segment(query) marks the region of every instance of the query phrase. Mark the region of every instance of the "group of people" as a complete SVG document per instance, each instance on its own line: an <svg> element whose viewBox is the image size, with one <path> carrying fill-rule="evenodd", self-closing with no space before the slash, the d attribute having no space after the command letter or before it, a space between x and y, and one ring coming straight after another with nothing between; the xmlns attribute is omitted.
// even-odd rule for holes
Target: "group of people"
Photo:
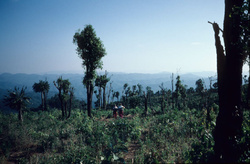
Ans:
<svg viewBox="0 0 250 164"><path fill-rule="evenodd" d="M113 115L116 120L117 118L117 111L118 113L120 118L123 118L124 112L125 107L120 103L118 107L117 107L115 103L113 110Z"/></svg>

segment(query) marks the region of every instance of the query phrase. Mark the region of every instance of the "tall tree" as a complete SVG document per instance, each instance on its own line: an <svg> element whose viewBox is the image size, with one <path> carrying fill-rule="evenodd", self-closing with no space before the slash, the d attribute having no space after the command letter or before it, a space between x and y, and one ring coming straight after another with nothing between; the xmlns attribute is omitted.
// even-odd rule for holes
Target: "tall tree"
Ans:
<svg viewBox="0 0 250 164"><path fill-rule="evenodd" d="M249 70L249 75L248 80L250 83L250 38L249 40L250 36L250 5L249 0L245 0L242 9L243 7L242 18L242 24L243 30L242 34L244 51L244 56L246 56L246 58L245 62L248 62ZM248 85L247 97L248 109L249 111L250 107L250 85Z"/></svg>
<svg viewBox="0 0 250 164"><path fill-rule="evenodd" d="M128 86L128 83L125 83L123 87L123 92L124 94Z"/></svg>
<svg viewBox="0 0 250 164"><path fill-rule="evenodd" d="M146 104L147 102L147 106L148 108L148 103L149 105L152 110L151 97L151 96L155 95L154 94L151 88L152 87L147 86L146 89L146 95L143 96L147 96L145 98ZM146 107L145 110L145 114L147 114L147 109Z"/></svg>
<svg viewBox="0 0 250 164"><path fill-rule="evenodd" d="M137 85L138 89L138 95L141 96L143 95L143 86L142 85L138 83Z"/></svg>
<svg viewBox="0 0 250 164"><path fill-rule="evenodd" d="M172 108L174 108L174 73L172 73L171 78L172 94Z"/></svg>
<svg viewBox="0 0 250 164"><path fill-rule="evenodd" d="M201 101L199 103L199 107L202 107L206 106L202 103L204 103L205 90L204 87L204 83L202 79L198 79L195 84L196 84L196 88L195 89L197 94L201 97L199 101Z"/></svg>
<svg viewBox="0 0 250 164"><path fill-rule="evenodd" d="M23 121L22 110L26 108L27 107L27 103L29 103L29 101L31 98L25 95L25 89L26 91L27 87L22 87L21 91L19 88L15 87L13 91L12 90L8 90L8 95L5 96L3 102L4 100L5 105L9 106L10 108L18 110L18 118L21 122Z"/></svg>
<svg viewBox="0 0 250 164"><path fill-rule="evenodd" d="M104 75L101 75L101 86L103 90L103 109L106 110L106 103L107 105L106 96L106 86L109 81L110 81L110 77L108 77L108 74L106 70Z"/></svg>
<svg viewBox="0 0 250 164"><path fill-rule="evenodd" d="M182 86L179 74L176 78L176 82L175 87L174 97L176 102L177 107L180 109L180 104L179 100L181 96L181 92Z"/></svg>
<svg viewBox="0 0 250 164"><path fill-rule="evenodd" d="M175 87L174 97L176 102L176 104L179 110L180 108L180 104L181 104L180 100L184 101L183 102L184 107L185 106L186 96L186 90L185 85L184 87L182 83L181 82L179 74L176 78L176 82Z"/></svg>
<svg viewBox="0 0 250 164"><path fill-rule="evenodd" d="M135 85L133 85L132 88L132 94L133 96L136 95L136 90L137 86Z"/></svg>
<svg viewBox="0 0 250 164"><path fill-rule="evenodd" d="M59 91L58 95L60 102L62 114L62 117L65 117L65 115L68 119L70 116L71 111L71 107L73 96L73 90L74 90L72 86L71 88L71 84L68 79L64 80L63 81L62 77L60 77L57 79L58 80L53 82L55 86L58 90ZM68 102L70 102L70 104L69 108L67 108L68 106Z"/></svg>
<svg viewBox="0 0 250 164"><path fill-rule="evenodd" d="M112 83L114 82L110 82L109 85L110 85L108 89L108 98L107 102L109 105L110 100L109 102L112 91L113 93Z"/></svg>
<svg viewBox="0 0 250 164"><path fill-rule="evenodd" d="M120 93L121 92L117 91L113 93L116 95L114 95L117 99L117 103L119 100Z"/></svg>
<svg viewBox="0 0 250 164"><path fill-rule="evenodd" d="M242 42L244 25L242 24L242 20L244 0L225 0L225 6L224 25L223 30L220 29L217 23L212 23L215 35L215 42L217 53L217 64L218 84L219 106L219 113L217 117L216 123L215 134L215 145L214 147L216 160L219 162L233 163L237 162L240 156L240 152L237 148L237 142L240 138L240 134L242 129L242 124L243 116L241 106L241 97L242 75L242 69L244 58L244 43ZM225 48L225 52L220 40L219 33L222 30ZM249 5L249 1L245 1L248 5Z"/></svg>
<svg viewBox="0 0 250 164"><path fill-rule="evenodd" d="M86 25L86 27L81 31L76 32L73 38L73 43L77 44L77 48L76 50L78 54L79 57L83 60L82 65L84 67L85 71L85 75L83 80L83 84L86 86L87 92L87 104L88 116L91 117L92 101L94 87L94 83L96 76L96 69L102 68L103 63L102 63L101 59L106 55L106 51L102 42L96 35L96 33L92 25Z"/></svg>
<svg viewBox="0 0 250 164"><path fill-rule="evenodd" d="M98 74L95 80L95 86L98 87L97 102L96 106L97 104L97 107L101 108L101 103L102 105L101 100L102 87L101 76L99 75Z"/></svg>
<svg viewBox="0 0 250 164"><path fill-rule="evenodd" d="M62 97L63 88L63 82L62 77L60 77L56 80L58 81L53 81L54 85L58 90L59 91L58 95L60 102L61 109L62 113L62 117L64 117L65 113L64 115L63 101L63 95Z"/></svg>
<svg viewBox="0 0 250 164"><path fill-rule="evenodd" d="M129 87L128 83L125 83L123 87L122 95L123 94L125 94L125 96L123 96L124 100L123 98L124 104L126 107L128 104L127 100L128 102L128 96L130 91L130 87Z"/></svg>
<svg viewBox="0 0 250 164"><path fill-rule="evenodd" d="M69 91L71 87L70 86L71 84L67 78L66 80L62 80L62 85L63 95L62 93L63 101L64 112L67 118L69 113L68 111L68 107L67 109L68 105L68 102L70 99Z"/></svg>
<svg viewBox="0 0 250 164"><path fill-rule="evenodd" d="M200 95L202 95L202 93L204 90L204 84L202 79L198 79L195 84L196 84L196 89L195 87L196 92Z"/></svg>
<svg viewBox="0 0 250 164"><path fill-rule="evenodd" d="M50 88L50 86L48 82L49 81L44 81L40 80L39 83L34 83L33 86L32 85L34 91L36 92L40 92L41 94L41 101L42 111L46 110L47 109L47 105L46 101L47 97L47 94Z"/></svg>
<svg viewBox="0 0 250 164"><path fill-rule="evenodd" d="M164 86L164 85L162 82L161 85L158 87L160 87L161 101L161 109L163 114L165 112L165 108L166 104L165 101L165 97L167 90Z"/></svg>
<svg viewBox="0 0 250 164"><path fill-rule="evenodd" d="M148 113L148 104L149 92L147 91L148 92L143 91L144 97L144 107L145 107L144 111L145 117Z"/></svg>
<svg viewBox="0 0 250 164"><path fill-rule="evenodd" d="M74 95L74 88L72 87L69 88L69 94L70 92L69 96L70 95L69 101L70 105L69 103L69 109L67 110L69 110L67 118L69 118L71 116L72 102Z"/></svg>

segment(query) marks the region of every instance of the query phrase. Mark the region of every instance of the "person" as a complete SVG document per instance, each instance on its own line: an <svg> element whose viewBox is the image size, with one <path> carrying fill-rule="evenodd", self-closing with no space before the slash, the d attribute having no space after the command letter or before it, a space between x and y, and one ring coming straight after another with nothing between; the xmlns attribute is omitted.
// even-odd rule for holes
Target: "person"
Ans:
<svg viewBox="0 0 250 164"><path fill-rule="evenodd" d="M123 118L124 112L125 107L120 103L118 109L119 115L122 119Z"/></svg>
<svg viewBox="0 0 250 164"><path fill-rule="evenodd" d="M117 112L118 108L115 103L113 110L113 116L116 120L117 118Z"/></svg>

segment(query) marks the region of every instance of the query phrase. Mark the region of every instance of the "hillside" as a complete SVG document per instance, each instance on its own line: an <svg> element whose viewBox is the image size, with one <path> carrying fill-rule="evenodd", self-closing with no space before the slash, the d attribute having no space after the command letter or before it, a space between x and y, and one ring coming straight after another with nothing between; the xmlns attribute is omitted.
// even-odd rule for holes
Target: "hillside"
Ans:
<svg viewBox="0 0 250 164"><path fill-rule="evenodd" d="M52 107L45 111L26 110L23 114L23 121L21 126L16 114L7 114L0 112L0 133L0 156L0 163L112 163L114 162L121 163L211 163L215 159L213 149L215 144L214 135L216 120L219 111L218 100L218 94L216 89L212 88L203 93L197 90L184 93L176 92L180 94L176 99L175 94L167 94L163 97L161 92L150 93L150 100L144 97L133 93L121 101L125 106L124 115L120 111L118 119L112 118L115 116L112 110L105 110L98 108L94 108L91 112L92 118L88 117L86 110L80 106L71 109L66 112L68 117L66 118L59 107ZM170 73L154 74L130 74L112 73L112 79L114 88L122 90L123 83L129 83L130 86L139 83L145 86L155 86L156 91L163 80L166 87L170 88ZM33 84L43 78L48 80L51 85L50 95L57 93L55 88L51 82L61 75L31 75L19 74L15 75L7 74L3 74L1 80L6 88L11 87L11 85L18 84L18 86L27 85L29 96L32 95L32 104L36 99L39 105L39 94L34 93L31 88ZM245 96L242 103L244 119L242 125L242 132L238 142L234 145L237 149L235 151L240 158L238 162L249 163L249 113ZM64 79L68 78L79 93L77 86L82 88L82 95L86 94L80 80L83 78L78 74L63 74ZM201 76L190 74L183 74L181 79L183 84L195 87L195 83ZM243 88L243 95L246 95L246 84ZM55 96L50 100L56 100ZM204 82L208 79L204 77Z"/></svg>
<svg viewBox="0 0 250 164"><path fill-rule="evenodd" d="M23 86L27 86L27 90L28 92L32 91L32 85L40 80L47 80L50 85L50 92L57 92L56 88L54 87L53 83L60 75L65 79L69 79L73 87L76 88L76 97L81 98L85 96L80 92L83 92L85 88L82 84L83 74L42 74L44 75L36 74L14 74L4 73L0 75L0 89L2 90L11 89L15 86L21 87ZM111 80L113 83L113 88L117 91L121 90L124 84L127 83L130 85L135 85L139 83L143 85L144 87L149 86L155 91L159 90L159 85L163 82L166 88L171 88L171 78L170 80L171 73L166 72L164 73L151 74L135 73L112 73L112 72L107 75L111 76ZM204 79L207 85L209 76L214 76L215 74L213 71L208 74L205 72L201 73L193 73L181 74L181 79L183 83L189 87L195 87L195 81L200 78ZM176 78L176 74L174 74L174 78Z"/></svg>
<svg viewBox="0 0 250 164"><path fill-rule="evenodd" d="M14 74L4 73L0 75L0 99L3 99L4 95L8 92L6 91L12 89L16 86L21 88L23 86L27 86L27 94L32 97L33 101L33 106L36 106L40 104L40 94L36 93L32 90L32 86L35 82L39 82L39 80L47 80L50 85L50 90L48 95L48 99L53 96L58 93L58 92L53 83L54 80L55 82L60 75L64 79L69 79L72 85L75 89L75 94L76 98L82 100L86 100L86 90L82 83L83 74L28 74ZM164 86L169 89L171 88L171 73L166 72L162 73L153 74L131 73L111 73L107 74L111 77L112 86L114 91L118 91L121 93L123 89L123 85L128 82L129 86L140 84L142 85L144 90L147 86L151 87L154 92L158 91L160 83L164 83ZM209 83L208 76L212 76L216 74L212 72L204 72L202 73L196 73L180 74L182 83L188 87L195 87L195 83L199 78L203 78L208 87ZM0 106L1 108L5 108L4 107L1 101ZM174 85L175 81L176 75L174 75ZM94 98L95 101L95 95Z"/></svg>

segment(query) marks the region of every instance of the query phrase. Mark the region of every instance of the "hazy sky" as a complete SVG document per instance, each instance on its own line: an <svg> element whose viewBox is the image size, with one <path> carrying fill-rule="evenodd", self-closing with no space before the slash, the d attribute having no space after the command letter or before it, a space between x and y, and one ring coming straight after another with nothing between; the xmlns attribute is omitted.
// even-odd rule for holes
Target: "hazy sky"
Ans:
<svg viewBox="0 0 250 164"><path fill-rule="evenodd" d="M103 59L103 70L110 72L141 72L146 73L161 72L165 71L170 72L174 72L178 71L183 72L216 71L216 53L214 43L214 33L211 25L206 22L211 21L216 21L222 28L224 13L224 0L0 0L0 73L6 72L13 73L43 73L56 71L75 72L83 72L82 61L76 53L76 45L73 44L73 36L78 29L84 29L85 25L92 24L95 30L97 35L102 41L106 50L107 54Z"/></svg>

